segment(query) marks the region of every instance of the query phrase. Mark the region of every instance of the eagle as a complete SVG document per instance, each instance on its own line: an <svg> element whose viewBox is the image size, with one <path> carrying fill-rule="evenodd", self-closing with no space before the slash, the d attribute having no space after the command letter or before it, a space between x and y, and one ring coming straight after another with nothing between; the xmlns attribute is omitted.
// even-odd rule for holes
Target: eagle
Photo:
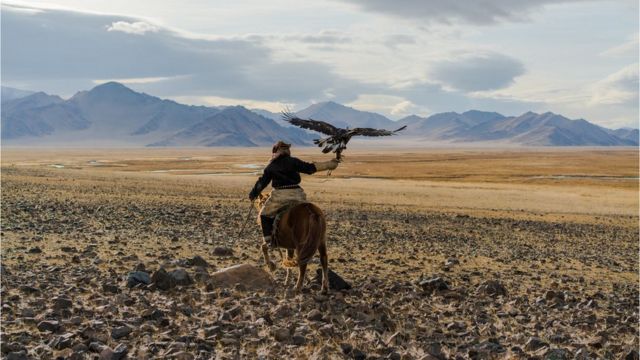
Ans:
<svg viewBox="0 0 640 360"><path fill-rule="evenodd" d="M374 137L395 135L398 132L406 128L406 125L392 131L383 129L365 128L359 128L347 129L338 128L326 122L312 119L303 119L299 118L294 114L283 110L282 115L283 120L301 128L316 131L329 136L321 139L315 139L313 143L323 148L322 153L336 152L336 159L340 160L342 151L346 149L346 145L353 136L369 136Z"/></svg>

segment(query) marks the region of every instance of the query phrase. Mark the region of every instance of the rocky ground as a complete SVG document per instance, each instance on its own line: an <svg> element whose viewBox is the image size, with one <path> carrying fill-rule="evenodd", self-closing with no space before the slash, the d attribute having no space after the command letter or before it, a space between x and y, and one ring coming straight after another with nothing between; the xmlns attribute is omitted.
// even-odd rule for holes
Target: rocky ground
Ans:
<svg viewBox="0 0 640 360"><path fill-rule="evenodd" d="M352 285L351 289L334 290L327 296L318 295L319 285L310 277L303 294L294 297L283 286L284 270L277 270L274 286L256 290L252 284L241 283L225 288L210 280L217 271L236 264L263 266L258 247L260 234L253 221L242 237L237 236L247 209L246 190L209 183L28 167L2 168L2 356L8 359L42 358L83 359L162 358L189 359L283 358L338 359L430 359L503 358L544 359L638 359L638 216L610 223L594 218L594 222L545 221L509 215L485 217L452 212L427 211L386 204L362 206L339 203L319 203L329 217L329 267ZM310 266L314 275L318 262Z"/></svg>

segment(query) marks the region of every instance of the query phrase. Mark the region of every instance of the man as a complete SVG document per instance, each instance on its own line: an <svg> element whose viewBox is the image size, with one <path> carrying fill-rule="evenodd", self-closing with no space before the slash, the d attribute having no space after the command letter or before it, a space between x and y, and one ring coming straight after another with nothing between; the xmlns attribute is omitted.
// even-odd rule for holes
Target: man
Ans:
<svg viewBox="0 0 640 360"><path fill-rule="evenodd" d="M248 196L252 202L258 197L262 190L272 183L273 190L260 212L260 219L264 240L264 244L271 244L271 236L273 228L273 221L276 214L279 209L290 204L301 202L306 202L306 195L303 190L299 185L301 180L300 173L311 174L319 171L336 169L339 163L336 159L324 162L320 162L308 163L291 156L290 151L291 144L288 144L282 141L278 141L272 148L272 158Z"/></svg>

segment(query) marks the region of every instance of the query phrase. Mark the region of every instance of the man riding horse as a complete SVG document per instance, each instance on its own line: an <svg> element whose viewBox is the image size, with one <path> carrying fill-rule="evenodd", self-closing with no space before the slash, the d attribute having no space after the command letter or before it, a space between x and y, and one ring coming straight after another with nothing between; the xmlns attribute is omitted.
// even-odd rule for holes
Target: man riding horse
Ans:
<svg viewBox="0 0 640 360"><path fill-rule="evenodd" d="M308 163L297 158L291 156L290 151L291 144L288 144L282 141L278 141L272 148L272 158L260 177L255 184L249 195L250 200L253 201L260 195L261 191L271 183L273 188L268 199L265 203L260 212L260 219L263 235L263 246L274 245L272 241L273 226L274 218L279 210L289 205L306 202L306 195L303 189L299 186L301 180L300 173L311 174L325 170L335 170L339 163L335 158L329 161Z"/></svg>

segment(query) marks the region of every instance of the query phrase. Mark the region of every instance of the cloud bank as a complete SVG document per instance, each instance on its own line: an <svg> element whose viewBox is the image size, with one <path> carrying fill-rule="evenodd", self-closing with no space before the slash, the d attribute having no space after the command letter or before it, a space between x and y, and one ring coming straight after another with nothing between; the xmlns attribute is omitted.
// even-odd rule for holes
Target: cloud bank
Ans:
<svg viewBox="0 0 640 360"><path fill-rule="evenodd" d="M579 0L485 0L481 1L473 0L444 1L438 0L398 0L394 1L380 0L342 0L349 3L354 4L364 10L393 16L430 22L449 23L460 22L481 25L487 25L505 21L521 21L528 18L531 13L540 9L546 5L581 1Z"/></svg>

